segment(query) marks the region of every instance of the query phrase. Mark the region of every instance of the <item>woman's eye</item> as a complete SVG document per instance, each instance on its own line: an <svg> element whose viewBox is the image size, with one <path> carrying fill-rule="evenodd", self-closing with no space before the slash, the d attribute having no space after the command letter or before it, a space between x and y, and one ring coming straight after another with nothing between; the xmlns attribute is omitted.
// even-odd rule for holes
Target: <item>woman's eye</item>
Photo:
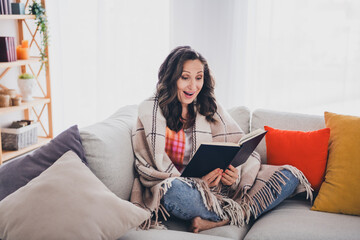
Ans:
<svg viewBox="0 0 360 240"><path fill-rule="evenodd" d="M183 76L181 77L183 80L187 80L189 78L184 76Z"/></svg>
<svg viewBox="0 0 360 240"><path fill-rule="evenodd" d="M202 77L198 77L195 79L199 80L202 80Z"/></svg>

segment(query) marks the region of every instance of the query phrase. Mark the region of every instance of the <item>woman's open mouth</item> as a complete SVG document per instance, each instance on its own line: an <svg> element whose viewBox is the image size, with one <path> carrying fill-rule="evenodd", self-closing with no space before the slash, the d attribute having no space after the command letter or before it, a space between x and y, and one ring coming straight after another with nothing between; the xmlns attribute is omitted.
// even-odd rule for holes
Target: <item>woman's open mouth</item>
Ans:
<svg viewBox="0 0 360 240"><path fill-rule="evenodd" d="M191 92L183 91L185 95L185 96L190 98L191 97L195 94L195 92Z"/></svg>

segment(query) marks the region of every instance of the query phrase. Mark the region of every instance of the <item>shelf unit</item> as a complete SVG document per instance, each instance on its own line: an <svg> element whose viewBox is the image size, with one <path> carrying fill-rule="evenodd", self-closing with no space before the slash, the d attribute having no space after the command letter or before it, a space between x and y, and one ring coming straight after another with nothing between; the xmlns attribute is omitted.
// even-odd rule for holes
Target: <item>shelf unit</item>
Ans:
<svg viewBox="0 0 360 240"><path fill-rule="evenodd" d="M12 68L21 68L21 73L30 72L35 76L37 84L41 91L42 95L43 96L35 97L33 101L27 102L22 102L20 106L15 106L0 108L0 117L13 112L24 112L24 119L30 119L30 114L31 112L36 119L31 119L40 123L41 128L39 132L42 130L44 136L39 136L37 143L17 151L10 151L2 150L1 143L1 134L0 137L0 165L4 162L40 147L49 142L53 137L52 117L51 96L49 65L50 64L47 57L47 61L43 62L40 57L33 56L26 60L19 60L12 62L0 62L0 88L6 89L6 86L2 85L1 80ZM30 34L32 39L29 39L29 48L34 47L40 49L40 44L37 42L36 37L39 33L39 28L32 30L27 21L34 21L35 17L34 15L0 15L0 21L5 20L12 20L17 21L18 30L17 28L18 43L19 45L24 38L24 25ZM41 72L45 70L45 85L39 80ZM34 71L34 65L40 63L39 72L38 70L37 75ZM30 1L26 0L25 3L25 8L27 8ZM41 4L45 9L45 0L41 0ZM48 58L48 49L46 48L45 50ZM16 0L19 4L22 0Z"/></svg>

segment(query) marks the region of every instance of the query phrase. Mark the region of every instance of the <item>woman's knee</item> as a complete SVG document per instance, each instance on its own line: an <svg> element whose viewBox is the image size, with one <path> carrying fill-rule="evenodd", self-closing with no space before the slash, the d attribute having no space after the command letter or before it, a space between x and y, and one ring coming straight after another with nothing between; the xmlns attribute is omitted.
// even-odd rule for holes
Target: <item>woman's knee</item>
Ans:
<svg viewBox="0 0 360 240"><path fill-rule="evenodd" d="M282 179L286 182L285 183L283 187L284 190L284 188L291 192L290 194L292 193L299 184L299 182L298 178L294 175L293 175L291 171L285 169L281 170L281 171L284 176L286 176L286 177Z"/></svg>
<svg viewBox="0 0 360 240"><path fill-rule="evenodd" d="M196 189L192 189L192 187L186 183L178 179L176 179L171 182L171 186L167 191L163 197L164 202L168 201L181 200L183 201L191 192L195 190Z"/></svg>

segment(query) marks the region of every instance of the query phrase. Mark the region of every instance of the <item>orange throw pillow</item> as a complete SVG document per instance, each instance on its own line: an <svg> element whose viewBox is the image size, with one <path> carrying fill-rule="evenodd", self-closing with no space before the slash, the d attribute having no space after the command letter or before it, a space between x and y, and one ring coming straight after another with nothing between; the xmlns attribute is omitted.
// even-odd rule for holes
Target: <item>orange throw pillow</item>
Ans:
<svg viewBox="0 0 360 240"><path fill-rule="evenodd" d="M330 129L326 128L314 131L307 132L299 131L281 130L272 128L268 126L263 127L269 132L265 135L267 151L267 163L273 165L282 165L286 164L294 166L303 172L306 177L315 191L319 190L324 178L328 152L328 143L330 135Z"/></svg>

